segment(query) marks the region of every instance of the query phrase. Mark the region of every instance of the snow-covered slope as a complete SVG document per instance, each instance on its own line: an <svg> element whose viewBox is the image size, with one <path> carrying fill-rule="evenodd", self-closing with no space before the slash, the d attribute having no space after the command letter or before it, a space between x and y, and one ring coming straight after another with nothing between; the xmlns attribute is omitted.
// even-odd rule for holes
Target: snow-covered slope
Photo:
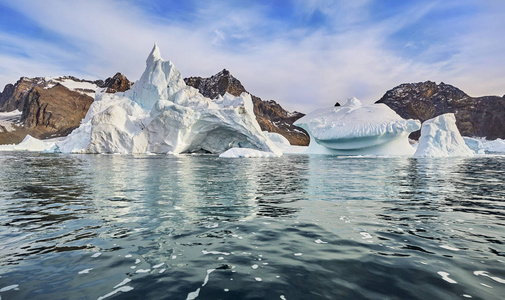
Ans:
<svg viewBox="0 0 505 300"><path fill-rule="evenodd" d="M80 127L73 132L64 140L57 144L60 152L99 153L173 153L200 152L221 153L233 147L243 147L282 154L261 130L254 116L252 100L249 94L243 93L237 97L227 94L214 100L204 97L196 89L186 86L180 73L170 61L164 61L161 57L159 48L155 45L146 61L146 68L140 79L126 92L113 94L97 93L96 97Z"/></svg>
<svg viewBox="0 0 505 300"><path fill-rule="evenodd" d="M438 157L461 156L473 156L474 152L466 145L464 140L461 136L456 124L455 114L449 113L448 114L444 114L424 122L421 129L421 136L419 140L419 144L413 157Z"/></svg>
<svg viewBox="0 0 505 300"><path fill-rule="evenodd" d="M320 109L308 114L294 123L309 132L310 142L307 153L322 154L353 155L412 155L415 150L409 143L407 138L410 133L420 128L420 122L416 120L405 120L384 104L363 105L357 98L348 99L348 103L342 106Z"/></svg>

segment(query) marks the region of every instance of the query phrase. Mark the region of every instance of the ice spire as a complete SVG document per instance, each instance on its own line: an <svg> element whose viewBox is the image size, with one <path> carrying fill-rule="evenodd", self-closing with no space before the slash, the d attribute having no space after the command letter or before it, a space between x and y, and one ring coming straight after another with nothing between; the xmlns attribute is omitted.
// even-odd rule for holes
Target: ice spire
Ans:
<svg viewBox="0 0 505 300"><path fill-rule="evenodd" d="M161 56L160 50L156 42L155 41L154 46L147 59L146 62L149 65L158 60L163 60Z"/></svg>

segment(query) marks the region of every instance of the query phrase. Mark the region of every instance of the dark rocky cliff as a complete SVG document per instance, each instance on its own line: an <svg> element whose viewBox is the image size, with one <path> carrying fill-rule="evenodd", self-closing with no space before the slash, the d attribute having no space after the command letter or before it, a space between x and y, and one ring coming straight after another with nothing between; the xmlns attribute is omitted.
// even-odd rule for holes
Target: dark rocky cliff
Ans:
<svg viewBox="0 0 505 300"><path fill-rule="evenodd" d="M427 81L426 82L402 84L388 91L377 103L383 103L387 105L395 111L402 117L408 119L418 119L422 122L445 113L454 113L456 118L456 123L462 135L467 136L485 137L488 139L505 138L505 96L501 97L495 96L471 97L456 87L444 83L436 84L435 82ZM417 139L420 134L419 130L411 134L411 138Z"/></svg>
<svg viewBox="0 0 505 300"><path fill-rule="evenodd" d="M83 87L93 86L105 89L109 93L122 92L128 90L132 84L124 75L118 73L111 77L104 80L91 81L79 79L71 76L52 78L39 77L33 78L22 77L14 84L7 84L0 96L0 112L10 112L18 109L22 113L13 132L0 132L0 143L19 143L27 133L40 139L51 137L63 136L68 135L71 131L79 126L81 121L85 116L94 98L95 89L89 89ZM70 89L61 84L66 81L73 82L74 90ZM83 88L78 88L81 82Z"/></svg>
<svg viewBox="0 0 505 300"><path fill-rule="evenodd" d="M309 141L309 135L302 129L292 124L297 120L305 115L298 112L291 113L282 108L279 104L272 100L268 101L264 101L258 97L251 95L253 101L256 118L262 130L266 131L279 133L288 139L292 145L308 145ZM247 92L239 80L232 76L228 70L225 69L220 72L208 78L195 77L185 78L186 84L199 90L203 96L213 99L227 92L235 96L239 96L242 92Z"/></svg>

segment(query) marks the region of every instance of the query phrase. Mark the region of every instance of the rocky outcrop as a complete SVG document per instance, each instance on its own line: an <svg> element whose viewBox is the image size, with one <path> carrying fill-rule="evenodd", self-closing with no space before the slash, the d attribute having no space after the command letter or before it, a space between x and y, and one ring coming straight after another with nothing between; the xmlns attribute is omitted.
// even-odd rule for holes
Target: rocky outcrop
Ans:
<svg viewBox="0 0 505 300"><path fill-rule="evenodd" d="M271 132L275 132L280 134L287 138L292 145L308 145L309 141L309 136L304 130L292 124L305 114L297 112L291 113L282 108L279 104L272 100L268 101L264 101L258 97L251 95L253 101L256 118L262 130ZM225 69L220 72L208 78L195 77L185 78L184 80L186 84L199 90L203 96L213 99L228 92L230 95L238 96L242 93L247 91L243 86L239 80L232 76L228 70Z"/></svg>
<svg viewBox="0 0 505 300"><path fill-rule="evenodd" d="M427 120L446 113L454 113L456 118L456 125L463 136L485 137L488 139L505 138L505 97L492 96L476 97L471 97L456 87L443 83L438 84L427 80L426 82L402 84L388 91L377 103L383 103L387 105L405 119L417 119L423 122ZM411 134L411 138L418 139L420 135L420 130Z"/></svg>
<svg viewBox="0 0 505 300"><path fill-rule="evenodd" d="M62 85L58 84L53 87L46 89L37 86L30 91L23 109L21 119L25 127L33 128L40 132L39 138L62 136L66 136L73 130L79 126L81 121L85 116L93 100L90 96L71 90Z"/></svg>
<svg viewBox="0 0 505 300"><path fill-rule="evenodd" d="M99 81L95 81L95 83L99 86L103 88L106 88L106 93L109 93L124 92L127 90L129 90L133 83L128 80L126 76L118 72L112 77L107 78L103 84L101 85L97 83L101 83Z"/></svg>

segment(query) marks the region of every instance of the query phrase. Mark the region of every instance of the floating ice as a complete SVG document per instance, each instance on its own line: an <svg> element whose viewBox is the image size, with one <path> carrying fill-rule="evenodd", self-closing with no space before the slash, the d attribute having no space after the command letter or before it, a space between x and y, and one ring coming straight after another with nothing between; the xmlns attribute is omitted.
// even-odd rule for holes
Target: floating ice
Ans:
<svg viewBox="0 0 505 300"><path fill-rule="evenodd" d="M466 145L456 126L456 120L454 114L448 113L423 122L421 130L421 136L419 140L419 145L413 157L438 157L461 156L473 156L474 152Z"/></svg>
<svg viewBox="0 0 505 300"><path fill-rule="evenodd" d="M97 257L101 256L102 253L98 252L90 256L93 258L97 258Z"/></svg>
<svg viewBox="0 0 505 300"><path fill-rule="evenodd" d="M237 97L227 94L214 100L202 96L197 89L186 86L180 73L170 61L164 61L161 57L159 49L156 44L146 61L146 68L140 79L126 92L113 94L97 93L94 101L80 127L75 130L64 140L57 144L60 152L93 153L170 153L207 152L219 154L233 147L248 148L282 154L274 144L261 130L255 118L251 96L245 92Z"/></svg>
<svg viewBox="0 0 505 300"><path fill-rule="evenodd" d="M302 253L294 253L294 256L301 256L304 254Z"/></svg>
<svg viewBox="0 0 505 300"><path fill-rule="evenodd" d="M31 151L38 152L51 151L56 144L56 140L48 140L44 141L34 138L30 135L26 135L22 142L16 145L12 144L8 145L0 145L0 151Z"/></svg>
<svg viewBox="0 0 505 300"><path fill-rule="evenodd" d="M505 140L501 139L492 140L488 140L481 138L475 138L463 137L466 144L475 154L501 154L505 153Z"/></svg>
<svg viewBox="0 0 505 300"><path fill-rule="evenodd" d="M262 280L262 278L256 277L255 276L255 280L259 282L263 281Z"/></svg>
<svg viewBox="0 0 505 300"><path fill-rule="evenodd" d="M254 269L258 269L256 268L260 267L256 264L255 264L251 266L253 270Z"/></svg>
<svg viewBox="0 0 505 300"><path fill-rule="evenodd" d="M315 243L320 244L326 244L328 243L321 240L322 239L319 239L315 240Z"/></svg>
<svg viewBox="0 0 505 300"><path fill-rule="evenodd" d="M415 151L408 141L408 134L420 128L420 122L416 120L404 120L390 108L383 104L362 105L357 98L348 99L347 105L329 108L319 109L308 114L295 122L295 125L300 126L310 134L310 143L306 153L317 154L360 155L412 155Z"/></svg>
<svg viewBox="0 0 505 300"><path fill-rule="evenodd" d="M219 155L219 157L224 158L243 158L264 157L277 157L281 155L277 154L276 154L272 152L266 152L253 149L243 148L232 148Z"/></svg>

